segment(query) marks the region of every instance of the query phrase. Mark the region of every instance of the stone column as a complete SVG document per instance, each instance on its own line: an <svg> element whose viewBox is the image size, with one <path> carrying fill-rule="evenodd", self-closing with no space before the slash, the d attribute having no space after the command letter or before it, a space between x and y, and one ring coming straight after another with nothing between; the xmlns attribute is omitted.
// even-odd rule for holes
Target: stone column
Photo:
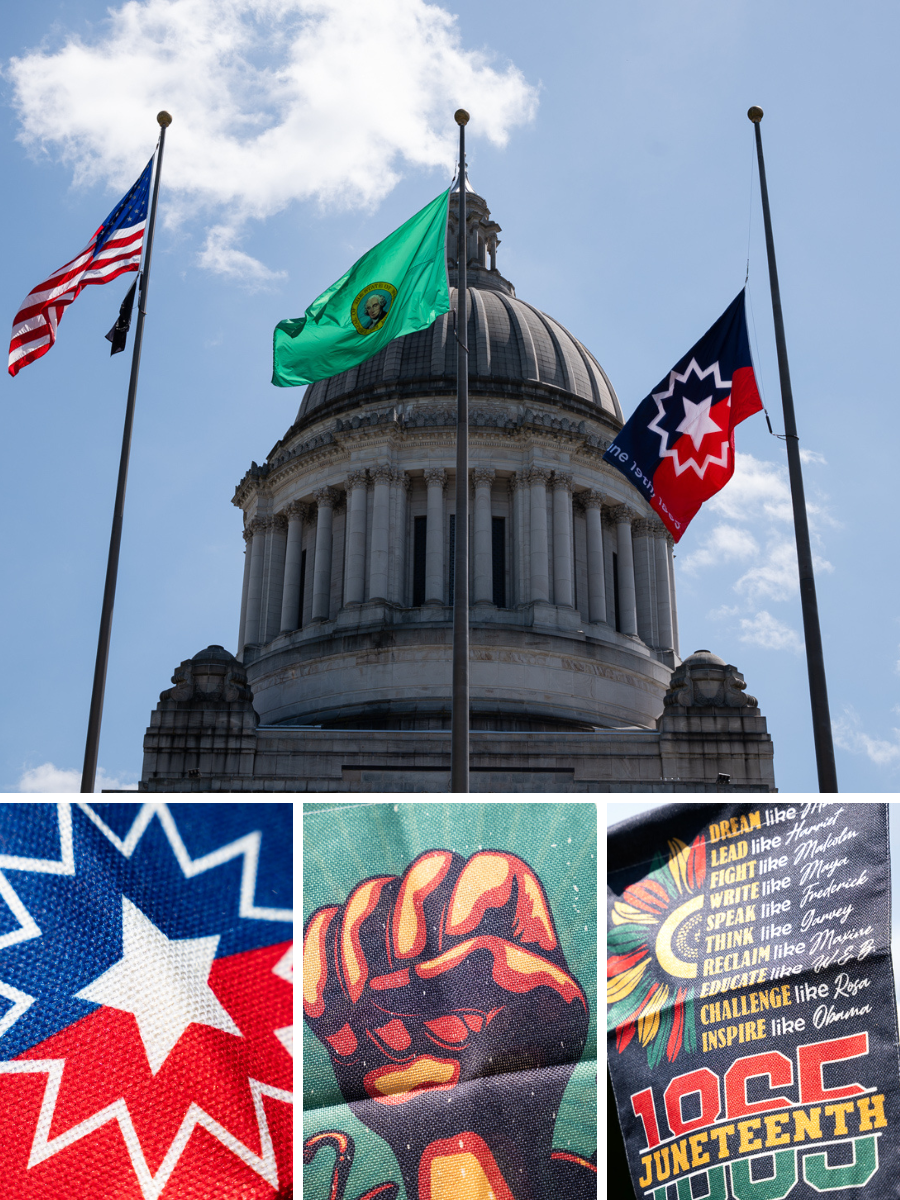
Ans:
<svg viewBox="0 0 900 1200"><path fill-rule="evenodd" d="M253 518L249 527L252 539L250 546L251 559L246 612L246 621L243 639L244 645L258 643L260 639L260 620L263 586L263 571L265 555L265 533L267 526L265 519Z"/></svg>
<svg viewBox="0 0 900 1200"><path fill-rule="evenodd" d="M522 476L518 473L510 477L508 484L512 522L510 537L511 560L513 564L512 577L512 594L508 602L509 606L516 606L524 602L528 595L528 565L526 561L527 533L525 514L526 489L522 486Z"/></svg>
<svg viewBox="0 0 900 1200"><path fill-rule="evenodd" d="M550 602L549 577L546 487L551 471L540 468L531 468L526 475L530 488L530 555L531 559L530 600Z"/></svg>
<svg viewBox="0 0 900 1200"><path fill-rule="evenodd" d="M677 608L677 599L674 569L674 539L667 531L666 538L671 609L672 613L673 647L676 655L680 656Z"/></svg>
<svg viewBox="0 0 900 1200"><path fill-rule="evenodd" d="M660 649L674 649L673 623L670 588L668 551L666 542L667 532L662 522L653 522L652 532L656 566L656 596L658 639L657 644Z"/></svg>
<svg viewBox="0 0 900 1200"><path fill-rule="evenodd" d="M488 468L479 467L472 472L475 488L474 521L474 574L473 603L485 602L493 603L493 571L491 499L491 487L495 472Z"/></svg>
<svg viewBox="0 0 900 1200"><path fill-rule="evenodd" d="M582 493L585 510L586 527L589 622L607 622L606 591L604 561L604 551L602 531L602 499L600 493L592 491L587 493Z"/></svg>
<svg viewBox="0 0 900 1200"><path fill-rule="evenodd" d="M622 633L637 636L634 566L631 531L632 511L625 505L615 506L612 514L616 524L619 597L619 620Z"/></svg>
<svg viewBox="0 0 900 1200"><path fill-rule="evenodd" d="M395 469L392 473L392 487L394 506L393 522L390 545L391 559L391 586L390 599L398 605L406 606L407 600L405 592L406 582L407 518L408 493L411 481L405 471Z"/></svg>
<svg viewBox="0 0 900 1200"><path fill-rule="evenodd" d="M304 507L295 501L285 511L288 522L280 628L281 633L291 632L299 628L300 578L302 543L302 532Z"/></svg>
<svg viewBox="0 0 900 1200"><path fill-rule="evenodd" d="M647 646L658 646L658 632L654 580L655 582L654 541L651 532L653 523L645 519L633 520L631 528L633 552L636 610L638 634Z"/></svg>
<svg viewBox="0 0 900 1200"><path fill-rule="evenodd" d="M315 497L317 508L316 541L313 586L312 620L327 620L330 614L332 549L333 508L338 498L338 492L330 486L316 490Z"/></svg>
<svg viewBox="0 0 900 1200"><path fill-rule="evenodd" d="M264 642L269 642L279 633L283 596L283 587L287 526L287 521L283 514L276 514L270 518L267 538L268 542L265 588Z"/></svg>
<svg viewBox="0 0 900 1200"><path fill-rule="evenodd" d="M345 558L346 568L344 598L344 605L364 602L365 594L366 526L367 508L367 474L365 470L357 470L349 475L346 486L347 495L346 540Z"/></svg>
<svg viewBox="0 0 900 1200"><path fill-rule="evenodd" d="M572 476L562 473L555 473L552 481L553 497L553 549L554 571L554 604L574 608L574 580L572 506Z"/></svg>
<svg viewBox="0 0 900 1200"><path fill-rule="evenodd" d="M389 598L390 538L390 512L391 484L393 472L389 466L383 465L373 469L372 476L374 487L369 575L368 599L386 602Z"/></svg>
<svg viewBox="0 0 900 1200"><path fill-rule="evenodd" d="M447 474L443 468L430 468L425 471L427 490L426 561L425 604L444 604L444 546L443 529L444 515L443 492Z"/></svg>
<svg viewBox="0 0 900 1200"><path fill-rule="evenodd" d="M245 558L242 585L242 593L239 626L238 645L236 656L239 660L243 651L246 623L246 616L250 574L252 537L250 530L245 528L243 532L243 538L245 542Z"/></svg>

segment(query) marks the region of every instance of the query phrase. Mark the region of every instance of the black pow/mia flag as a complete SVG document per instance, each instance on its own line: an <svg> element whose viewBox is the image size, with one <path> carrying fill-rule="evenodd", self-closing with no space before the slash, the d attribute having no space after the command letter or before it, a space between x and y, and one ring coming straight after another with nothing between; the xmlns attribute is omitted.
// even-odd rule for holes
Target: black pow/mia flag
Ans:
<svg viewBox="0 0 900 1200"><path fill-rule="evenodd" d="M127 341L127 335L129 331L137 282L136 278L120 307L119 314L115 323L105 337L111 344L110 356L125 350Z"/></svg>
<svg viewBox="0 0 900 1200"><path fill-rule="evenodd" d="M671 804L610 828L608 846L608 1062L634 1190L642 1200L808 1200L833 1192L871 1200L898 1196L900 1108L897 1019L890 951L890 877L886 804Z"/></svg>

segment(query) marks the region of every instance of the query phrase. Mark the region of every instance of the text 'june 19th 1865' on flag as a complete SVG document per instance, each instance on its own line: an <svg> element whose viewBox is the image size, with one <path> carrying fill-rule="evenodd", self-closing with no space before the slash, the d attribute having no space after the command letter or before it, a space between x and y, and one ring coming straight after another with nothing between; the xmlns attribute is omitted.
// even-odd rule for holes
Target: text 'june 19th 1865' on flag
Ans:
<svg viewBox="0 0 900 1200"><path fill-rule="evenodd" d="M743 289L725 312L636 409L603 458L618 469L644 495L677 542L704 502L722 489L734 473L734 427L763 408L757 388L750 351L745 312L745 294Z"/></svg>
<svg viewBox="0 0 900 1200"><path fill-rule="evenodd" d="M25 366L46 354L56 340L57 328L66 307L74 301L86 285L107 283L124 273L139 271L148 208L153 162L152 157L138 180L102 223L83 251L36 286L23 301L13 321L8 370L13 377Z"/></svg>

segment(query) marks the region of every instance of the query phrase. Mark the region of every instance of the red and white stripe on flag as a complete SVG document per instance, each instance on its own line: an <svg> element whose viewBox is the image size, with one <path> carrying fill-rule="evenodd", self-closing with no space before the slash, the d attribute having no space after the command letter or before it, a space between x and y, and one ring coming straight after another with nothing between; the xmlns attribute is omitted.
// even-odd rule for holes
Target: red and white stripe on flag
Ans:
<svg viewBox="0 0 900 1200"><path fill-rule="evenodd" d="M14 377L20 369L45 354L55 342L58 325L67 306L75 300L86 285L108 283L121 273L139 271L155 154L147 164L139 178L103 222L82 252L35 287L24 300L13 322L9 359L9 373Z"/></svg>
<svg viewBox="0 0 900 1200"><path fill-rule="evenodd" d="M13 323L9 355L9 372L13 377L25 366L45 354L55 342L57 327L67 306L75 300L86 285L107 283L123 273L138 271L140 264L146 219L131 226L118 229L112 237L102 243L98 252L96 247L105 226L99 228L86 248L74 259L57 270L33 289L22 303Z"/></svg>

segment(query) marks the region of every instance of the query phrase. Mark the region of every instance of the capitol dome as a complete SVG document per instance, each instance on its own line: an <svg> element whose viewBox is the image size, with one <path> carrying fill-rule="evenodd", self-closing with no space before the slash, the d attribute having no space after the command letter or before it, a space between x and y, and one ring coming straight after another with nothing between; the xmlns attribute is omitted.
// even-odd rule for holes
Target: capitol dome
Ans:
<svg viewBox="0 0 900 1200"><path fill-rule="evenodd" d="M468 288L468 344L470 348L470 395L504 393L521 395L524 385L529 396L545 398L551 402L566 399L597 407L621 424L623 419L619 403L609 379L592 354L557 321L515 296L513 287L495 272L477 271ZM423 384L455 397L456 371L455 315L457 310L457 287L451 286L451 311L439 317L432 326L398 340L399 350L390 345L357 367L308 386L296 418L297 425L324 407L358 399L363 393L386 387L399 395L421 392Z"/></svg>
<svg viewBox="0 0 900 1200"><path fill-rule="evenodd" d="M678 651L671 538L641 496L601 458L623 422L614 387L591 352L556 320L520 298L496 265L500 229L483 199L470 191L467 202L467 253L471 499L470 554L472 728L513 731L653 728ZM455 514L457 202L451 195L447 244L451 310L428 328L395 340L364 364L306 388L295 422L260 466L253 462L233 500L244 513L247 549L239 651L263 725L333 729L444 729L449 726Z"/></svg>

